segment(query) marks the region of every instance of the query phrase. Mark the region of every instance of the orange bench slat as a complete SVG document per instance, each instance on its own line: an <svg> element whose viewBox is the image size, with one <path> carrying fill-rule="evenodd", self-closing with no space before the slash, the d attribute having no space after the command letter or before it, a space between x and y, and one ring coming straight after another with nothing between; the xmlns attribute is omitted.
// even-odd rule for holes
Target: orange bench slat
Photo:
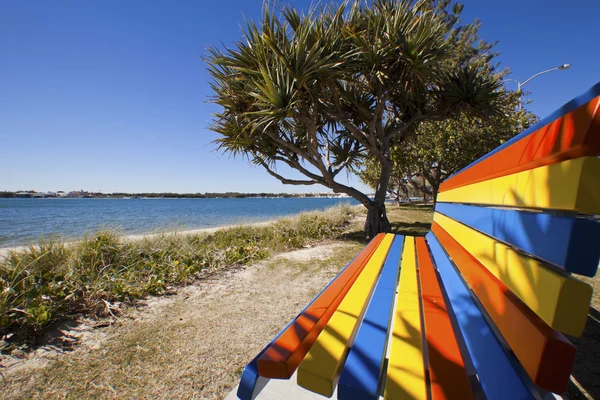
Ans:
<svg viewBox="0 0 600 400"><path fill-rule="evenodd" d="M430 254L424 238L419 236L416 240L418 267L419 267L424 320L425 324L427 350L429 366L431 394L433 400L454 399L462 399L466 400L474 398L472 392L469 379L450 319L444 299L442 295L440 285L432 263Z"/></svg>
<svg viewBox="0 0 600 400"><path fill-rule="evenodd" d="M600 155L600 96L547 124L531 134L519 140L502 150L450 177L441 184L439 192L443 192L456 188L523 171L580 157Z"/></svg>
<svg viewBox="0 0 600 400"><path fill-rule="evenodd" d="M374 238L347 268L337 278L280 336L276 341L272 343L259 359L257 364L259 375L268 378L288 379L292 376L327 323L338 307L385 236L385 234L379 234Z"/></svg>
<svg viewBox="0 0 600 400"><path fill-rule="evenodd" d="M432 231L457 266L468 285L475 294L496 326L531 378L536 384L545 389L557 393L563 393L567 388L570 373L575 357L575 348L563 335L552 329L547 325L501 282L497 279L438 224L433 222Z"/></svg>

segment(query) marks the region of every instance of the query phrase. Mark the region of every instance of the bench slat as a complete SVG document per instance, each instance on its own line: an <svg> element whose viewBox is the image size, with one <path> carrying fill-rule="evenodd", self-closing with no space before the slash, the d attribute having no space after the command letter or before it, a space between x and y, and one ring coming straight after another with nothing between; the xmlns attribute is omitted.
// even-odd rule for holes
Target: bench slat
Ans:
<svg viewBox="0 0 600 400"><path fill-rule="evenodd" d="M549 327L526 306L503 284L499 281L440 226L434 222L432 230L461 273L463 277L482 305L531 378L538 386L555 393L562 393L566 391L575 357L575 347L562 335Z"/></svg>
<svg viewBox="0 0 600 400"><path fill-rule="evenodd" d="M523 399L531 399L535 398L519 374L514 368L510 359L491 330L487 322L474 302L468 290L435 236L430 232L426 237L436 266L443 281L443 285L449 299L451 308L456 318L461 333L484 392L488 400Z"/></svg>
<svg viewBox="0 0 600 400"><path fill-rule="evenodd" d="M593 277L599 268L600 248L590 241L600 236L600 108L600 82L590 90L442 182L438 192L433 225L425 240L384 234L366 247L244 370L237 395L243 400L253 399L269 379L296 377L299 386L325 396L332 396L339 379L338 394L340 399L373 400L381 394L387 399L529 399L546 397L545 389L556 393L566 391L576 349L559 331L577 337L584 329L592 293L591 286L572 277L571 273Z"/></svg>
<svg viewBox="0 0 600 400"><path fill-rule="evenodd" d="M438 202L463 203L510 206L525 208L536 208L575 211L585 214L600 214L600 159L593 157L582 157L505 176L469 185L443 192L438 195Z"/></svg>
<svg viewBox="0 0 600 400"><path fill-rule="evenodd" d="M600 96L600 84L597 84L584 94L572 100L536 124L461 170L444 181L440 187L440 192L489 179L569 159L586 156L595 156L600 155Z"/></svg>
<svg viewBox="0 0 600 400"><path fill-rule="evenodd" d="M396 309L393 322L392 336L390 342L391 346L386 378L384 398L397 400L402 399L426 399L425 373L421 334L422 330L420 317L421 313L418 288L416 264L415 243L413 237L406 237L404 246L398 294L396 300Z"/></svg>
<svg viewBox="0 0 600 400"><path fill-rule="evenodd" d="M588 219L553 215L549 214L492 208L449 203L437 203L436 211L497 239L519 248L525 252L546 260L572 273L593 277L597 271L600 257L600 246L589 246L588 238L600 237L600 222Z"/></svg>
<svg viewBox="0 0 600 400"><path fill-rule="evenodd" d="M497 278L502 282L534 312L551 327L561 332L574 336L579 336L583 331L587 318L588 309L591 299L592 290L591 286L572 277L566 277L548 269L541 263L491 238L441 214L435 212L434 220Z"/></svg>
<svg viewBox="0 0 600 400"><path fill-rule="evenodd" d="M383 239L385 235L380 233L369 244L349 265L296 319L279 337L267 347L262 355L258 360L259 375L270 378L289 379L294 373L314 342L358 277Z"/></svg>
<svg viewBox="0 0 600 400"><path fill-rule="evenodd" d="M398 277L400 258L402 252L404 237L400 235L396 235L379 278L366 312L348 356L338 383L338 399L362 400L379 398L378 385L385 357L389 323L391 319L394 299Z"/></svg>
<svg viewBox="0 0 600 400"><path fill-rule="evenodd" d="M448 313L445 301L442 295L438 279L432 264L431 257L425 239L421 237L416 239L417 256L421 287L421 293L423 304L423 312L426 336L426 341L432 400L455 399L474 399L464 363Z"/></svg>
<svg viewBox="0 0 600 400"><path fill-rule="evenodd" d="M299 385L311 391L329 397L333 394L341 368L345 360L348 347L355 333L375 283L394 238L394 234L387 234L367 265L362 272L303 360L298 369L297 380Z"/></svg>
<svg viewBox="0 0 600 400"><path fill-rule="evenodd" d="M336 275L325 287L305 308L298 316L287 324L275 337L243 370L237 393L238 398L242 400L253 400L267 383L269 379L260 376L258 370L258 360L267 350L269 346L276 342L287 329L290 328L296 319L312 305L326 290L365 252L371 254L383 239L385 235L382 233L373 238L363 251Z"/></svg>

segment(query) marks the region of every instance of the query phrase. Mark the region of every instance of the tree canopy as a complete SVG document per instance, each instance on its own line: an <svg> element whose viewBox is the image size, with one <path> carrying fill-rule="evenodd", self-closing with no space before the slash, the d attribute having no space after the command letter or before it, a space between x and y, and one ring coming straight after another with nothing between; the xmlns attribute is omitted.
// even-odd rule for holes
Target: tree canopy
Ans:
<svg viewBox="0 0 600 400"><path fill-rule="evenodd" d="M507 112L488 118L472 118L465 116L439 121L427 121L419 126L416 133L400 145L392 147L391 152L394 165L392 170L388 192L397 197L408 197L408 190L418 191L425 200L429 196L435 199L441 182L450 176L526 129L537 121L537 117L526 110L518 110L518 93L512 92L504 96ZM366 159L358 173L364 183L374 188L378 184L379 165L371 159Z"/></svg>
<svg viewBox="0 0 600 400"><path fill-rule="evenodd" d="M372 1L345 1L341 5L319 6L303 16L290 6L277 8L266 5L261 22L247 21L242 39L229 48L210 48L206 59L211 77L215 103L222 107L211 128L222 136L216 141L221 149L242 156L263 167L274 177L287 184L300 185L320 184L356 198L368 209L365 231L370 236L390 228L385 212L385 199L392 166L391 147L398 146L417 131L418 126L427 121L440 121L463 114L483 118L495 115L502 110L500 83L489 44L476 39L477 23L461 25L459 19L462 7L445 1L376 0ZM379 165L380 171L374 199L338 179L342 171L355 169L366 154ZM280 174L277 168L282 163L301 172L306 179L291 179Z"/></svg>

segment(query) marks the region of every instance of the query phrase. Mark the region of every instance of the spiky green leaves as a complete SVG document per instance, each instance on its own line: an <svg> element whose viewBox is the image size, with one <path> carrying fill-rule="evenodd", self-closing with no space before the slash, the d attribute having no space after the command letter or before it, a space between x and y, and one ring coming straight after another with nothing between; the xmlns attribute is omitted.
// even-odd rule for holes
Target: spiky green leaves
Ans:
<svg viewBox="0 0 600 400"><path fill-rule="evenodd" d="M376 0L372 2L356 0L344 2L340 5L315 8L305 15L290 7L283 7L278 12L266 5L261 23L247 22L242 39L230 48L209 50L206 59L213 81L214 101L223 108L216 116L212 129L221 135L217 142L226 151L247 156L266 168L272 168L281 161L299 170L313 181L353 195L348 188L336 183L334 178L342 169L355 167L363 155L372 155L384 163L391 143L399 143L416 131L417 125L427 120L440 120L463 113L490 115L496 111L499 95L497 81L488 48L475 39L478 24L457 27L461 7L451 6L449 1Z"/></svg>
<svg viewBox="0 0 600 400"><path fill-rule="evenodd" d="M472 66L468 66L461 68L457 68L445 73L440 85L439 90L434 91L436 101L436 105L440 114L450 117L455 117L464 113L482 117L486 117L501 112L500 100L504 93L500 91L501 83L496 78L483 69Z"/></svg>

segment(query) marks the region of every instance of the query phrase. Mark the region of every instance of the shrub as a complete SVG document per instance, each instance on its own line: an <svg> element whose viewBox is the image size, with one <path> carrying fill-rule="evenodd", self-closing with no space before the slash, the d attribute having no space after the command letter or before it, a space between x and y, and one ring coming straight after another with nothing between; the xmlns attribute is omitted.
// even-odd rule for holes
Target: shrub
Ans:
<svg viewBox="0 0 600 400"><path fill-rule="evenodd" d="M93 316L102 316L114 312L114 302L130 303L145 296L164 294L170 285L184 284L226 267L237 265L247 265L266 258L272 253L301 247L309 243L338 235L356 213L356 208L348 206L337 206L321 212L306 212L296 217L283 219L266 226L242 226L221 230L213 234L160 234L133 241L111 231L102 231L69 244L57 239L44 240L21 251L9 253L0 263L0 336L16 331L20 337L36 336L48 324L77 313Z"/></svg>

